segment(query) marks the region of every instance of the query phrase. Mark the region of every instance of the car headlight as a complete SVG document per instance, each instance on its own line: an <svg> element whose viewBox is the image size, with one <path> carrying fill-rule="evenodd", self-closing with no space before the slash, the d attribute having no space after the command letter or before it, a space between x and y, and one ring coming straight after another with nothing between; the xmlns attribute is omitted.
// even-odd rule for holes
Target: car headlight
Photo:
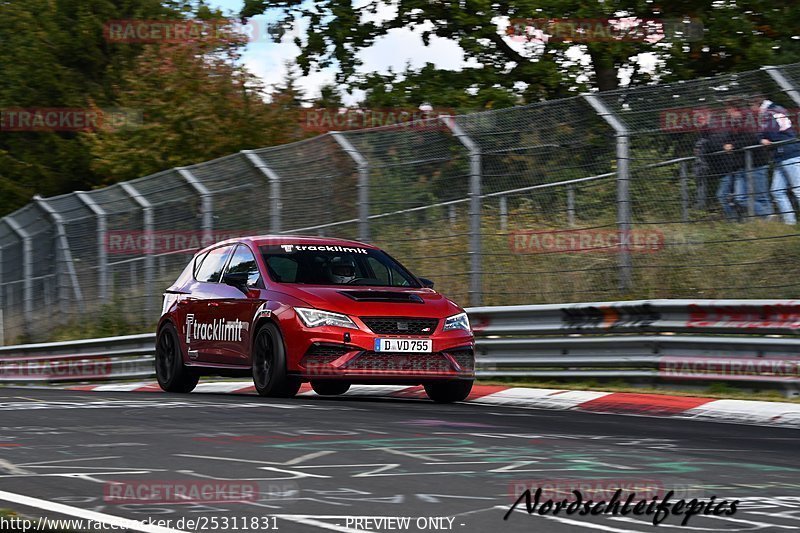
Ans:
<svg viewBox="0 0 800 533"><path fill-rule="evenodd" d="M346 315L337 313L308 308L302 308L296 307L295 310L305 326L309 328L327 326L333 326L346 328L359 329L357 325Z"/></svg>
<svg viewBox="0 0 800 533"><path fill-rule="evenodd" d="M471 331L470 324L466 313L462 313L446 318L445 323L443 329L444 331L462 329L467 331Z"/></svg>

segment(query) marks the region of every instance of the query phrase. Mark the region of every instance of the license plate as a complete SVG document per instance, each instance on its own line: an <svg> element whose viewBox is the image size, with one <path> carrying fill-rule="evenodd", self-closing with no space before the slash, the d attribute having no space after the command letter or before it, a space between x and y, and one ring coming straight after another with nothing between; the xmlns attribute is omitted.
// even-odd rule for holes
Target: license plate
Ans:
<svg viewBox="0 0 800 533"><path fill-rule="evenodd" d="M375 340L375 351L378 352L426 353L432 352L432 340L428 339L421 340L419 339L390 339L380 338Z"/></svg>

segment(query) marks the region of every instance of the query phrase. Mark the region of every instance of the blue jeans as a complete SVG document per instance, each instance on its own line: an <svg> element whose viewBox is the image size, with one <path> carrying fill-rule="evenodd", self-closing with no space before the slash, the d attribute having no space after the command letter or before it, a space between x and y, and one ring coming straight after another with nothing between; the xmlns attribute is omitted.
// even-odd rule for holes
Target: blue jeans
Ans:
<svg viewBox="0 0 800 533"><path fill-rule="evenodd" d="M789 198L787 191L791 190L796 199L800 200L800 157L796 157L781 161L776 161L773 177L771 191L778 207L778 212L782 215L783 221L787 224L796 224L796 218L793 207Z"/></svg>
<svg viewBox="0 0 800 533"><path fill-rule="evenodd" d="M737 220L741 213L748 213L749 201L747 175L746 171L737 171L723 177L717 192L717 197L722 207L725 217L729 220ZM752 169L754 214L762 218L773 214L774 210L770 199L769 192L768 167L766 165Z"/></svg>
<svg viewBox="0 0 800 533"><path fill-rule="evenodd" d="M717 198L721 206L726 219L731 220L738 220L738 214L736 205L746 191L745 177L744 172L738 171L722 176L717 193Z"/></svg>
<svg viewBox="0 0 800 533"><path fill-rule="evenodd" d="M752 169L753 192L754 214L759 217L766 217L774 213L774 209L771 200L769 190L769 179L768 164ZM741 185L743 189L735 191L735 195L734 202L747 211L749 198L748 198L747 173L743 172Z"/></svg>

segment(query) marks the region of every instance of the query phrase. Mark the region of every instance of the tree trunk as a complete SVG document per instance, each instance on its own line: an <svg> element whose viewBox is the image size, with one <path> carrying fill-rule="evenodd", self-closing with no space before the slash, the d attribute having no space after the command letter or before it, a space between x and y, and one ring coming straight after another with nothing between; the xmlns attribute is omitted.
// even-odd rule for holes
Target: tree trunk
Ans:
<svg viewBox="0 0 800 533"><path fill-rule="evenodd" d="M614 90L619 88L619 81L616 68L614 62L613 57L600 51L590 51L590 54L595 74L596 85L599 91L607 91Z"/></svg>

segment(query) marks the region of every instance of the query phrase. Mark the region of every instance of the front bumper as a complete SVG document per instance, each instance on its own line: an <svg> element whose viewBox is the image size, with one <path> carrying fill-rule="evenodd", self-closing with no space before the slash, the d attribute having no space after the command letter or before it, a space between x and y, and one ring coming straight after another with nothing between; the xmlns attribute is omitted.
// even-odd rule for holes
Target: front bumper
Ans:
<svg viewBox="0 0 800 533"><path fill-rule="evenodd" d="M436 331L429 336L376 334L363 328L358 330L334 327L310 328L299 328L286 338L290 373L305 380L326 379L404 384L446 379L474 379L475 373L474 338L470 332L463 330L441 331L441 322ZM430 339L432 343L432 353L408 353L374 352L376 338Z"/></svg>

